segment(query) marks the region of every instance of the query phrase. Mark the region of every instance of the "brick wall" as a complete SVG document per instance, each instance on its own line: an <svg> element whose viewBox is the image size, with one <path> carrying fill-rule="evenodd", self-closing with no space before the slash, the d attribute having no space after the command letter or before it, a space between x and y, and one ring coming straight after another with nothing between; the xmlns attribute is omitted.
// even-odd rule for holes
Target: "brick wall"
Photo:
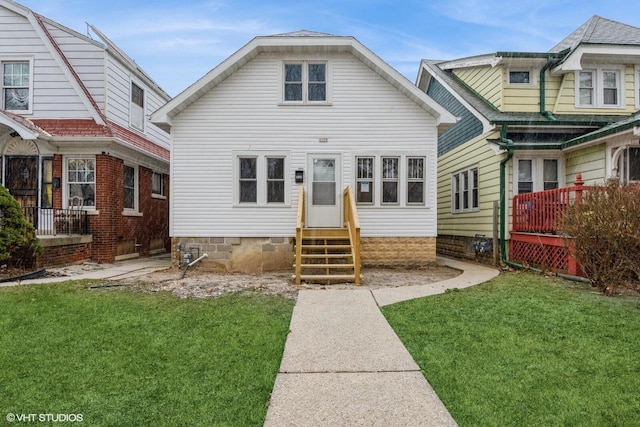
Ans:
<svg viewBox="0 0 640 427"><path fill-rule="evenodd" d="M50 247L46 247L44 253L36 258L36 267L40 268L72 264L88 260L91 258L91 243L82 243L76 244Z"/></svg>

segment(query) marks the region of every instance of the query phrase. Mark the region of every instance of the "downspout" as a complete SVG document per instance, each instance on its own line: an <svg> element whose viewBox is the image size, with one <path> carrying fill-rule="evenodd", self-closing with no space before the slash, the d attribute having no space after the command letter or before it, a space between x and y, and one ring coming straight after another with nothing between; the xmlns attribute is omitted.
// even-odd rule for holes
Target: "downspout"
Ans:
<svg viewBox="0 0 640 427"><path fill-rule="evenodd" d="M518 269L526 269L538 273L543 273L542 270L530 267L526 267L520 264L509 261L507 257L506 244L506 165L513 157L515 149L513 141L507 138L508 124L502 124L501 131L500 142L506 145L507 155L500 162L500 227L499 234L501 262L507 266ZM556 276L566 279L576 281L587 283L593 283L588 279L577 276L569 275L561 273L556 273Z"/></svg>
<svg viewBox="0 0 640 427"><path fill-rule="evenodd" d="M547 63L541 68L540 75L539 79L540 79L539 104L540 108L540 114L544 116L551 121L555 121L557 120L553 115L551 111L546 110L545 100L546 84L546 71L550 68L553 63L554 54L549 54L547 57Z"/></svg>

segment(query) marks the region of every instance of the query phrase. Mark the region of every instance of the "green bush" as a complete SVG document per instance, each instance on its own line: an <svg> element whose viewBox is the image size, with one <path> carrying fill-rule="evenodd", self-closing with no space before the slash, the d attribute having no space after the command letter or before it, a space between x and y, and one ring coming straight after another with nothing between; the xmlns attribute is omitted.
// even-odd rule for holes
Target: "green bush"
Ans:
<svg viewBox="0 0 640 427"><path fill-rule="evenodd" d="M36 237L33 225L29 223L25 217L19 204L6 188L0 185L0 262L7 264L11 266L20 267L30 266L35 255L41 254L43 250Z"/></svg>
<svg viewBox="0 0 640 427"><path fill-rule="evenodd" d="M582 197L565 212L559 222L560 228L573 254L587 275L602 292L608 294L618 293L622 288L640 290L640 186L622 186L614 184L607 186L597 186L582 193Z"/></svg>

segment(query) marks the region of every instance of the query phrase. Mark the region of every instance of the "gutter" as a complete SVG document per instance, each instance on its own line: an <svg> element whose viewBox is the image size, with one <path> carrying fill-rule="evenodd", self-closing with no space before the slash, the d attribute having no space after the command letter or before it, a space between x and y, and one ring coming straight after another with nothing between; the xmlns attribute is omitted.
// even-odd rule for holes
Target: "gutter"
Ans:
<svg viewBox="0 0 640 427"><path fill-rule="evenodd" d="M551 53L547 58L547 63L540 69L539 98L540 114L544 116L551 121L556 121L557 119L553 116L552 112L546 109L545 101L546 83L546 71L550 68L553 63L553 57Z"/></svg>
<svg viewBox="0 0 640 427"><path fill-rule="evenodd" d="M508 125L503 125L501 129L500 142L500 147L506 149L507 153L506 157L500 161L500 227L499 234L501 262L505 265L520 270L529 270L538 273L544 273L539 269L524 266L520 264L508 260L506 248L506 164L512 159L514 152L521 147L517 146L513 141L507 138ZM569 275L556 272L556 276L569 280L592 284L591 280L582 277Z"/></svg>

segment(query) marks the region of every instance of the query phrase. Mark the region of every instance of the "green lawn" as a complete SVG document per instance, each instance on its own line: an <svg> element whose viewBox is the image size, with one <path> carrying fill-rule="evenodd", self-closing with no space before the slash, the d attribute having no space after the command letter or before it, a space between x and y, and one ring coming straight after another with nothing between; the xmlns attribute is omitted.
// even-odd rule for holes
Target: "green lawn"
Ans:
<svg viewBox="0 0 640 427"><path fill-rule="evenodd" d="M640 426L640 298L612 298L599 295L588 286L525 273L509 273L476 287L385 307L383 312L457 422L463 426Z"/></svg>
<svg viewBox="0 0 640 427"><path fill-rule="evenodd" d="M154 425L253 426L262 425L270 395L282 356L294 302L285 298L252 294L236 294L209 300L180 299L166 294L149 294L118 289L87 289L91 282L67 282L63 284L0 288L0 419L4 422L7 413L83 414L83 425Z"/></svg>

